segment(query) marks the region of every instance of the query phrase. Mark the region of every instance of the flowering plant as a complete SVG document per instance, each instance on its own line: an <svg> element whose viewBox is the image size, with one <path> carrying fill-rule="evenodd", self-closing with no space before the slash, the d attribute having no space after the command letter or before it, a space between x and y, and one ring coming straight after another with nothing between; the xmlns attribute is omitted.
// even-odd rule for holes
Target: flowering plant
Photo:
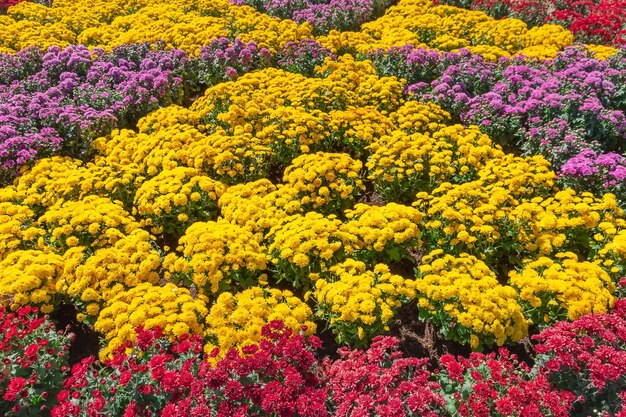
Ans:
<svg viewBox="0 0 626 417"><path fill-rule="evenodd" d="M217 222L196 222L189 227L179 241L180 245L178 249L183 255L179 257L174 253L167 254L164 260L165 275L167 279L171 279L184 285L195 285L200 294L207 295L216 294L232 288L237 289L250 287L256 283L258 278L267 267L268 259L261 246L250 231L235 224L221 220Z"/></svg>
<svg viewBox="0 0 626 417"><path fill-rule="evenodd" d="M477 172L487 161L503 154L499 147L493 146L490 138L475 127L465 128L461 125L445 126L434 133L416 133L408 135L401 130L394 131L391 136L385 136L371 144L367 149L372 153L366 165L369 173L368 179L372 180L375 190L387 201L409 202L414 200L415 193L422 191L430 191L444 182L457 183L467 182L477 178Z"/></svg>
<svg viewBox="0 0 626 417"><path fill-rule="evenodd" d="M510 286L500 284L496 276L485 263L472 256L461 254L457 257L444 253L440 248L425 255L417 272L416 288L418 303L419 317L423 320L435 323L445 338L464 344L469 344L474 351L495 345L501 346L508 341L516 342L527 336L528 326L519 303L517 291Z"/></svg>
<svg viewBox="0 0 626 417"><path fill-rule="evenodd" d="M555 387L571 392L576 398L573 409L574 415L626 415L626 399L623 394L626 390L626 300L617 300L613 311L605 314L591 314L583 316L572 322L559 322L534 337L539 343L535 348L537 355L537 367L541 368Z"/></svg>
<svg viewBox="0 0 626 417"><path fill-rule="evenodd" d="M16 250L12 252L4 259L0 263L0 305L6 305L13 309L23 306L38 306L43 313L51 313L60 303L61 297L56 287L64 272L64 262L61 256L52 252L48 250Z"/></svg>
<svg viewBox="0 0 626 417"><path fill-rule="evenodd" d="M301 300L290 291L272 288L255 286L236 293L225 292L220 295L212 306L206 319L207 324L205 335L208 340L204 350L209 353L217 346L223 356L232 348L243 349L247 346L259 343L262 339L262 330L264 326L277 320L281 321L285 327L296 333L302 332L306 335L311 335L315 333L316 327L312 320L312 312L306 303Z"/></svg>
<svg viewBox="0 0 626 417"><path fill-rule="evenodd" d="M363 164L358 160L352 159L348 154L340 153L327 153L319 152L315 154L304 154L294 159L291 165L284 170L283 182L291 188L297 191L295 198L300 200L301 207L306 210L314 210L325 214L330 213L336 213L351 206L356 197L365 189L363 182L359 175Z"/></svg>
<svg viewBox="0 0 626 417"><path fill-rule="evenodd" d="M272 57L268 48L260 47L254 42L244 43L238 38L233 41L224 37L212 38L207 46L201 46L198 58L189 60L185 66L185 82L190 96L194 96L209 87L221 82L235 79L239 76L251 71L269 66Z"/></svg>
<svg viewBox="0 0 626 417"><path fill-rule="evenodd" d="M19 308L14 312L10 312L0 305L0 393L0 413L7 417L22 417L47 414L56 400L56 396L62 387L64 374L68 369L68 351L73 335L67 331L57 331L48 317L38 314L38 309L28 306Z"/></svg>
<svg viewBox="0 0 626 417"><path fill-rule="evenodd" d="M391 273L388 266L384 264L377 264L372 269L368 269L365 263L349 259L344 262L331 267L328 272L320 274L320 278L316 280L313 295L317 305L317 316L325 320L334 333L339 344L360 347L367 346L374 337L389 330L389 325L399 307L410 302L415 296L415 282Z"/></svg>
<svg viewBox="0 0 626 417"><path fill-rule="evenodd" d="M322 65L328 56L335 60L335 56L331 50L322 46L313 39L303 39L298 42L288 42L278 54L277 61L278 67L285 70L301 74L308 77L315 76L315 67Z"/></svg>
<svg viewBox="0 0 626 417"><path fill-rule="evenodd" d="M329 389L327 405L333 416L341 417L374 416L407 416L436 417L444 415L444 397L439 393L440 385L430 379L431 374L426 367L429 359L403 358L399 348L399 340L391 337L376 336L367 351L347 348L342 348L338 351L340 358L332 362L328 360L324 363L329 380Z"/></svg>
<svg viewBox="0 0 626 417"><path fill-rule="evenodd" d="M470 417L487 416L541 416L568 417L575 398L573 394L564 390L552 387L546 376L540 373L533 376L529 367L523 362L518 361L517 357L508 353L507 349L500 349L498 353L487 354L473 353L467 358L462 357L456 358L449 354L443 355L439 360L440 371L434 373L434 378L441 386L441 393L445 401L445 407L448 414L454 416L458 415Z"/></svg>
<svg viewBox="0 0 626 417"><path fill-rule="evenodd" d="M153 178L146 181L138 188L134 198L135 205L133 213L141 219L141 225L145 227L150 225L152 233L159 234L163 233L177 237L181 236L189 226L196 222L214 220L217 216L217 201L226 189L225 185L201 174L199 170L180 166L168 170L164 170Z"/></svg>
<svg viewBox="0 0 626 417"><path fill-rule="evenodd" d="M343 223L333 215L326 217L316 212L311 211L302 216L298 214L286 217L278 224L272 227L266 236L269 243L267 250L277 271L279 280L288 279L296 287L309 287L311 283L311 273L318 273L346 259L354 251L357 241L357 236L343 230Z"/></svg>
<svg viewBox="0 0 626 417"><path fill-rule="evenodd" d="M343 212L347 220L342 228L358 237L358 248L353 255L354 258L364 262L371 267L376 263L391 263L403 260L414 261L413 254L417 249L420 242L420 231L418 225L424 216L415 208L394 203L390 203L383 206L374 206L358 203L354 208Z"/></svg>
<svg viewBox="0 0 626 417"><path fill-rule="evenodd" d="M626 157L615 153L600 153L590 149L583 149L580 153L574 156L564 163L561 168L560 179L563 184L574 189L581 190L587 190L595 194L600 196L606 193L611 193L615 195L621 205L626 206Z"/></svg>
<svg viewBox="0 0 626 417"><path fill-rule="evenodd" d="M194 377L192 373L201 359L202 343L199 337L180 337L176 343L170 342L158 328L147 330L138 327L136 345L132 350L130 340L112 351L112 357L99 364L94 357L87 357L72 367L71 374L63 383L63 390L57 395L58 403L52 410L52 417L81 416L105 416L145 417L157 415L168 402L179 400Z"/></svg>
<svg viewBox="0 0 626 417"><path fill-rule="evenodd" d="M136 329L140 326L149 329L157 327L161 328L163 335L173 340L189 334L201 334L204 328L204 318L208 313L205 297L194 298L188 288L178 287L170 282L162 286L144 282L138 284L130 289L119 293L107 302L105 307L101 310L94 325L94 329L104 335L106 345L100 352L100 359L104 360L112 357L113 352L120 346L127 346L127 342L134 344L137 340Z"/></svg>
<svg viewBox="0 0 626 417"><path fill-rule="evenodd" d="M524 308L524 314L532 323L540 328L544 328L549 324L568 319L574 320L586 314L595 313L605 313L609 311L615 300L613 294L615 290L615 286L608 273L597 264L589 262L579 262L577 256L571 252L566 252L554 254L554 259L546 257L540 257L535 260L528 260L521 271L511 271L509 276L511 285L519 291L520 302Z"/></svg>

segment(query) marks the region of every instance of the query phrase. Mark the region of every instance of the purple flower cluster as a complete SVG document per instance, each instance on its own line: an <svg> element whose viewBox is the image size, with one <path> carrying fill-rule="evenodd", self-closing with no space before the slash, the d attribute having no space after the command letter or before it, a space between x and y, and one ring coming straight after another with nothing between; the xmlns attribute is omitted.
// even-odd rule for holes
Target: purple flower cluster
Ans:
<svg viewBox="0 0 626 417"><path fill-rule="evenodd" d="M223 37L214 39L208 45L201 48L199 59L190 59L185 71L185 82L190 84L189 88L197 92L221 82L234 79L243 74L254 70L270 66L272 62L272 56L268 48L259 48L255 42L245 43L238 39L232 41L227 38Z"/></svg>
<svg viewBox="0 0 626 417"><path fill-rule="evenodd" d="M337 59L330 49L324 47L314 40L310 39L303 39L298 42L288 42L279 53L277 63L278 67L287 71L298 73L310 77L315 76L315 67L321 65L327 57Z"/></svg>
<svg viewBox="0 0 626 417"><path fill-rule="evenodd" d="M315 34L325 34L334 29L339 31L352 30L358 30L361 24L374 19L384 13L385 9L392 4L394 0L230 0L237 5L248 5L254 7L258 10L283 19L290 19L300 23L308 22L313 26Z"/></svg>
<svg viewBox="0 0 626 417"><path fill-rule="evenodd" d="M613 152L605 153L599 153L591 149L584 149L577 155L568 160L561 168L560 179L565 185L575 189L588 190L600 195L607 193L611 193L615 194L622 205L626 205L626 157Z"/></svg>

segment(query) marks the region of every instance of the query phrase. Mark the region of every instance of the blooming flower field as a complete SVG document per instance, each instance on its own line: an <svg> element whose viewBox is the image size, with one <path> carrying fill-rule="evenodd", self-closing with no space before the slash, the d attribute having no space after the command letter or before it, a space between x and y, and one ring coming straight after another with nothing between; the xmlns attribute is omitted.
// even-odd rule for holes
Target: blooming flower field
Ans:
<svg viewBox="0 0 626 417"><path fill-rule="evenodd" d="M619 2L579 3L576 14L564 15L561 2L546 11L527 2L431 2L427 0L78 0L32 1L0 0L0 416L212 416L349 417L452 416L613 416L626 417L626 48L622 46L625 28ZM596 30L601 14L613 23Z"/></svg>

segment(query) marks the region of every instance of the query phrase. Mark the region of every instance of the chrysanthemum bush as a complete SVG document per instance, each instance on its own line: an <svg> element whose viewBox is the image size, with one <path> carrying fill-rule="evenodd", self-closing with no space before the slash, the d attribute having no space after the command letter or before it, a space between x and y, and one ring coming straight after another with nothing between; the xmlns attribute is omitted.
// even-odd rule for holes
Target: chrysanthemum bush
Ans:
<svg viewBox="0 0 626 417"><path fill-rule="evenodd" d="M335 213L351 206L353 201L364 189L363 182L359 175L362 168L362 163L346 154L315 153L302 155L293 160L291 165L286 168L283 177L283 183L295 190L297 194L293 197L300 200L300 204L303 209L325 213Z"/></svg>
<svg viewBox="0 0 626 417"><path fill-rule="evenodd" d="M271 257L271 261L279 280L288 280L295 287L311 287L311 274L318 273L344 260L354 251L358 238L350 232L343 230L343 223L334 216L326 217L316 212L309 212L304 215L294 215L287 217L278 224L270 229L267 236L269 243L267 250Z"/></svg>
<svg viewBox="0 0 626 417"><path fill-rule="evenodd" d="M540 343L536 346L537 364L554 386L572 393L576 398L570 415L580 416L589 414L626 416L626 304L624 300L618 300L612 313L586 315L572 322L560 322L545 330L534 338Z"/></svg>
<svg viewBox="0 0 626 417"><path fill-rule="evenodd" d="M330 268L328 272L318 274L312 294L316 304L317 316L327 322L329 327L334 333L339 344L361 347L368 346L373 338L389 330L389 325L399 308L410 301L415 297L415 281L391 273L388 266L384 264L377 264L372 269L368 269L365 263L349 259Z"/></svg>
<svg viewBox="0 0 626 417"><path fill-rule="evenodd" d="M56 290L62 295L70 299L79 312L78 317L81 321L87 319L92 323L97 319L100 311L107 302L123 291L133 288L141 283L147 282L156 285L160 280L159 270L161 266L161 256L153 237L143 229L136 229L110 247L97 249L91 256L86 247L81 246L69 249L63 256L64 265L63 276L56 281Z"/></svg>
<svg viewBox="0 0 626 417"><path fill-rule="evenodd" d="M621 206L626 207L626 203L624 195L626 195L626 157L613 152L607 153L601 153L587 148L571 158L562 166L560 179L562 183L572 188L580 190L588 190L595 194L611 193L615 195Z"/></svg>
<svg viewBox="0 0 626 417"><path fill-rule="evenodd" d="M226 292L220 295L212 306L206 319L206 327L205 336L208 342L205 346L205 351L209 353L216 348L220 348L223 355L232 348L243 349L247 346L258 344L262 337L262 328L272 322L277 320L296 333L302 332L307 335L313 335L316 331L316 324L312 321L313 315L310 307L290 291L258 286L235 293Z"/></svg>
<svg viewBox="0 0 626 417"><path fill-rule="evenodd" d="M0 302L14 310L22 306L36 306L46 313L50 313L60 304L62 297L57 288L57 283L63 277L64 262L61 256L52 252L48 250L18 250L13 252L0 262Z"/></svg>
<svg viewBox="0 0 626 417"><path fill-rule="evenodd" d="M541 257L536 260L527 262L519 272L513 270L510 274L510 282L520 293L520 301L524 307L524 313L533 324L540 327L545 327L546 323L553 323L569 319L574 320L585 314L594 313L606 313L611 309L615 301L613 294L615 290L615 285L606 271L597 264L589 262L579 262L577 256L570 252L556 254L554 259Z"/></svg>
<svg viewBox="0 0 626 417"><path fill-rule="evenodd" d="M522 308L518 301L518 292L510 285L501 285L495 275L485 263L467 254L461 254L457 257L443 253L441 249L430 252L422 259L422 263L417 270L417 278L415 285L420 318L435 324L445 337L470 346L478 350L495 345L502 346L508 341L517 342L527 336L528 326Z"/></svg>
<svg viewBox="0 0 626 417"><path fill-rule="evenodd" d="M170 235L179 236L192 224L199 221L214 220L217 216L217 201L226 189L225 185L206 176L201 175L200 171L192 168L182 167L177 167L170 170L165 170L154 177L144 182L135 194L134 203L134 212L141 220L142 226L149 226L151 231L156 234L166 233Z"/></svg>
<svg viewBox="0 0 626 417"><path fill-rule="evenodd" d="M450 415L473 416L518 416L527 415L563 417L570 416L571 407L575 399L575 394L550 384L549 380L541 369L533 375L529 366L504 349L500 349L498 353L492 353L488 355L477 353L470 354L469 358L444 355L439 359L440 370L435 373L435 379L439 382L445 402L445 409Z"/></svg>
<svg viewBox="0 0 626 417"><path fill-rule="evenodd" d="M106 305L99 314L94 326L95 330L104 336L106 344L100 352L100 359L110 358L114 350L128 342L133 343L137 340L136 327L143 326L148 329L156 327L161 328L165 336L173 340L189 334L200 335L204 328L204 319L208 312L205 298L194 298L188 289L169 283L163 286L155 285L148 282L143 282L126 291L122 291L107 301Z"/></svg>
<svg viewBox="0 0 626 417"><path fill-rule="evenodd" d="M0 412L7 417L21 417L37 415L49 415L51 408L57 404L57 395L61 390L68 367L68 350L74 336L66 330L57 331L52 321L46 316L42 316L35 307L25 306L11 312L0 305Z"/></svg>
<svg viewBox="0 0 626 417"><path fill-rule="evenodd" d="M419 225L424 215L415 208L395 203L391 203L381 206L371 206L366 204L358 203L353 208L344 212L346 219L342 227L346 231L356 236L358 240L353 257L371 266L376 263L391 263L406 260L414 262L414 254L420 247L420 239L421 233Z"/></svg>
<svg viewBox="0 0 626 417"><path fill-rule="evenodd" d="M231 0L235 4L244 4L252 6L258 10L283 19L291 19L299 23L308 22L314 29L314 33L319 34L327 33L332 30L357 30L361 24L376 17L384 12L393 2L389 0L369 0L358 2L350 0L248 0Z"/></svg>
<svg viewBox="0 0 626 417"><path fill-rule="evenodd" d="M369 174L368 178L373 182L375 189L385 200L403 202L412 201L416 193L422 191L430 191L438 184L445 182L457 183L469 181L476 178L477 172L487 160L502 156L501 149L493 146L488 136L483 134L475 127L466 129L459 125L445 127L433 133L407 135L403 130L396 130L391 137L384 137L367 147L371 154L367 164Z"/></svg>
<svg viewBox="0 0 626 417"><path fill-rule="evenodd" d="M165 276L169 279L188 286L193 284L201 294L206 295L216 294L232 288L237 289L245 288L253 285L264 272L268 264L268 256L263 252L262 247L250 231L234 224L223 221L216 222L196 222L189 227L179 241L181 256L169 252L164 259Z"/></svg>

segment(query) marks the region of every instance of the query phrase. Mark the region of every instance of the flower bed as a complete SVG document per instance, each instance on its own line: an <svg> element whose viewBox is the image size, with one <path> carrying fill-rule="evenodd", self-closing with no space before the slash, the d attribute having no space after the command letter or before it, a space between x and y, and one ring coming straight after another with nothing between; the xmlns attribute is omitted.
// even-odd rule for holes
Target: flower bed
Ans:
<svg viewBox="0 0 626 417"><path fill-rule="evenodd" d="M381 17L360 25L360 31L313 30L311 25L270 17L247 6L205 1L85 3L59 1L48 7L28 2L13 6L0 18L3 68L0 72L4 144L12 147L0 196L0 383L4 415L221 416L486 416L565 416L596 411L624 417L623 366L626 281L626 218L623 191L625 121L623 103L624 50L571 47L571 33L552 25L530 29L520 20L497 21L483 14L417 0L378 5ZM54 353L76 348L67 332L57 333L43 313L99 336L98 355L68 364L63 356L38 349L54 343ZM20 27L49 28L51 47L26 29L19 38L6 35ZM558 344L565 340L577 353L575 360ZM253 3L259 10L286 5ZM574 373L587 378L578 385Z"/></svg>

